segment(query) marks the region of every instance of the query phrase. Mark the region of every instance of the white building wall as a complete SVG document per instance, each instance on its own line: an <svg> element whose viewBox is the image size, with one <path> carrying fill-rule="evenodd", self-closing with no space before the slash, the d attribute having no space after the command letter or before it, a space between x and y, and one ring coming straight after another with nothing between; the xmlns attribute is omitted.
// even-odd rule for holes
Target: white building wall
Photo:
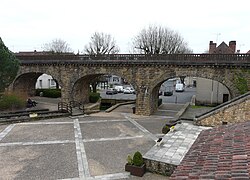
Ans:
<svg viewBox="0 0 250 180"><path fill-rule="evenodd" d="M223 103L223 94L228 94L229 96L229 100L231 99L229 91L225 86L217 81L212 80L203 78L197 78L196 81L197 81L196 94L196 102L199 104L205 104L209 105L214 104L219 104Z"/></svg>
<svg viewBox="0 0 250 180"><path fill-rule="evenodd" d="M53 79L52 76L45 74L41 75L37 80L36 85L36 89L49 89L56 88L56 83Z"/></svg>

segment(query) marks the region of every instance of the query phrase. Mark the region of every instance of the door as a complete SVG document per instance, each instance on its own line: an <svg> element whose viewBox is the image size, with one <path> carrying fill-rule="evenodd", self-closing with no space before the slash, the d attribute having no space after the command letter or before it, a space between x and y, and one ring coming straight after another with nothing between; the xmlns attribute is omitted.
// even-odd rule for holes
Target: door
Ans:
<svg viewBox="0 0 250 180"><path fill-rule="evenodd" d="M223 94L223 103L228 101L229 99L229 94Z"/></svg>

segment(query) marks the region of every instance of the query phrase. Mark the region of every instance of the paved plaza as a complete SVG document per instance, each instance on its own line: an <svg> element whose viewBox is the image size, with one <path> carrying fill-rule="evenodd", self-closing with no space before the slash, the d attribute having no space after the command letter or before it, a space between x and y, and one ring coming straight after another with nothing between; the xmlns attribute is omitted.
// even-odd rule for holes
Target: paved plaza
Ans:
<svg viewBox="0 0 250 180"><path fill-rule="evenodd" d="M0 169L1 179L99 179L137 179L137 177L133 177L128 173L124 171L127 155L139 151L144 155L155 143L155 139L162 136L161 131L162 126L165 122L164 118L157 116L147 117L137 116L130 113L120 113L118 108L116 112L108 114L103 112L87 116L83 116L52 119L5 125L0 125ZM144 176L145 179L167 179L167 177L149 173ZM146 129L144 125L151 128Z"/></svg>
<svg viewBox="0 0 250 180"><path fill-rule="evenodd" d="M155 146L155 142L159 137L163 137L161 130L165 123L173 119L175 115L183 106L182 104L163 104L155 114L150 116L139 116L132 114L132 105L121 106L110 113L101 112L96 114L68 117L5 125L0 125L0 179L21 179L25 180L34 179L143 179L138 177L132 176L123 169L126 162L127 155L139 151L147 157L149 154L154 161L154 155L161 156L161 161L168 161L162 157L169 157L168 152L172 151L177 145L170 140L177 140L187 135L183 132L181 127L176 133L169 133L163 138L165 142L160 148ZM147 180L156 179L162 180L168 179L168 177L147 172L142 178ZM56 109L55 102L44 101L38 97L39 105L40 108L50 107L51 110ZM181 124L186 127L186 131L190 131L191 126L190 122ZM186 152L192 144L188 144L185 148ZM197 129L193 129L194 134L197 135ZM196 137L192 136L192 143ZM199 133L201 129L198 128Z"/></svg>

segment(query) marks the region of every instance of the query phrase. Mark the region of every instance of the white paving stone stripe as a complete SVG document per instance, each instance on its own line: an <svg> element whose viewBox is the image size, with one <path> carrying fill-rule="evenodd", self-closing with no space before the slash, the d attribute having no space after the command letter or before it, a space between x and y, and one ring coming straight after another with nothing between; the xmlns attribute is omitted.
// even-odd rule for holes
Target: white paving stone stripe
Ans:
<svg viewBox="0 0 250 180"><path fill-rule="evenodd" d="M127 178L126 179L130 177L130 173L126 172L124 173L109 174L97 176L94 176L86 179L89 180L114 180L119 179L123 179Z"/></svg>
<svg viewBox="0 0 250 180"><path fill-rule="evenodd" d="M24 123L20 123L20 125L55 125L68 124L72 124L75 122L26 122ZM79 123L81 124L84 123L96 123L111 122L124 122L128 120L125 119L117 119L113 120L83 120L81 121L80 119Z"/></svg>
<svg viewBox="0 0 250 180"><path fill-rule="evenodd" d="M87 120L81 121L79 121L80 124L85 123L97 123L112 122L124 122L128 120L124 119L118 119L116 120L89 120L85 121Z"/></svg>
<svg viewBox="0 0 250 180"><path fill-rule="evenodd" d="M76 149L78 164L79 175L80 179L86 179L86 177L90 177L90 174L88 164L87 158L83 141L81 132L80 125L78 119L75 119L74 122L75 137Z"/></svg>
<svg viewBox="0 0 250 180"><path fill-rule="evenodd" d="M11 146L21 146L38 145L46 145L61 144L65 144L76 143L76 141L72 140L60 140L56 141L48 141L32 142L18 142L4 143L0 143L0 147ZM141 135L139 136L131 136L123 137L107 138L88 139L84 139L81 141L86 142L95 142L108 141L112 141L127 140L139 138L143 138L145 136ZM80 148L80 145L79 146Z"/></svg>
<svg viewBox="0 0 250 180"><path fill-rule="evenodd" d="M33 122L35 123L29 122L25 122L27 123L21 123L18 125L57 125L68 124L72 124L75 122Z"/></svg>
<svg viewBox="0 0 250 180"><path fill-rule="evenodd" d="M86 178L86 180L111 180L122 179L126 179L130 178L130 174L129 172L126 172L122 173L108 174L96 176ZM59 179L62 180L83 180L80 178L68 178L66 179Z"/></svg>
<svg viewBox="0 0 250 180"><path fill-rule="evenodd" d="M8 126L0 133L0 141L14 128L15 124L12 124Z"/></svg>
<svg viewBox="0 0 250 180"><path fill-rule="evenodd" d="M124 113L122 113L127 120L128 120L138 128L147 136L153 140L154 140L154 141L158 139L155 135L151 133L146 129L134 120L128 116Z"/></svg>
<svg viewBox="0 0 250 180"><path fill-rule="evenodd" d="M83 142L94 142L107 141L111 141L122 140L126 140L139 138L143 138L145 136L141 135L139 136L133 136L121 137L109 138L105 138L91 139L84 139Z"/></svg>
<svg viewBox="0 0 250 180"><path fill-rule="evenodd" d="M0 147L11 146L22 146L37 145L49 145L58 144L62 144L75 143L75 141L71 140L64 140L60 141L49 141L33 142L20 142L4 143L0 143Z"/></svg>

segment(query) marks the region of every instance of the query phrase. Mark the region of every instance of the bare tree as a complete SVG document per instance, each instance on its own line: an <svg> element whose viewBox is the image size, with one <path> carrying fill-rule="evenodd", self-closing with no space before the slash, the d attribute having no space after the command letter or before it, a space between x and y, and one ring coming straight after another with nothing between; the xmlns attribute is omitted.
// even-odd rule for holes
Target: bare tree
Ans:
<svg viewBox="0 0 250 180"><path fill-rule="evenodd" d="M95 55L111 54L115 54L119 52L119 47L117 46L115 41L114 38L112 38L110 34L96 32L91 36L91 40L88 45L85 46L84 51L86 54ZM99 82L102 77L98 77L92 80L91 84L93 92L96 92L96 88Z"/></svg>
<svg viewBox="0 0 250 180"><path fill-rule="evenodd" d="M115 54L119 52L119 47L117 46L115 41L114 38L112 38L110 34L108 34L102 33L96 32L91 36L91 40L88 45L85 46L84 51L87 54L93 55L110 54Z"/></svg>
<svg viewBox="0 0 250 180"><path fill-rule="evenodd" d="M71 52L72 50L69 46L69 44L65 41L61 39L55 39L53 40L49 43L47 43L43 44L42 49L45 51L50 51L56 53L62 53Z"/></svg>
<svg viewBox="0 0 250 180"><path fill-rule="evenodd" d="M152 54L175 54L192 53L192 49L189 49L188 45L181 36L180 34L170 29L161 27L162 26L149 26L148 28L144 28L137 36L136 35L133 42L133 46L139 53Z"/></svg>

